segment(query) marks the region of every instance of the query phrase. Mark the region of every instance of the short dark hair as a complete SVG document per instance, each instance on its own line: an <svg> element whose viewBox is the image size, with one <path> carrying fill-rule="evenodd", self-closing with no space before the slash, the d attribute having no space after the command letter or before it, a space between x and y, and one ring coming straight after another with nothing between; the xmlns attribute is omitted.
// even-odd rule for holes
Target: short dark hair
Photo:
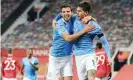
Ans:
<svg viewBox="0 0 133 80"><path fill-rule="evenodd" d="M62 9L63 8L70 7L71 11L73 10L71 5L67 3L63 4L61 7L61 11Z"/></svg>
<svg viewBox="0 0 133 80"><path fill-rule="evenodd" d="M12 48L8 48L8 54L11 54L12 52Z"/></svg>
<svg viewBox="0 0 133 80"><path fill-rule="evenodd" d="M96 47L96 48L101 49L102 47L102 43L101 42L97 42Z"/></svg>
<svg viewBox="0 0 133 80"><path fill-rule="evenodd" d="M92 7L91 7L90 3L86 2L82 2L77 6L83 9L83 11L87 11L89 13L90 12Z"/></svg>
<svg viewBox="0 0 133 80"><path fill-rule="evenodd" d="M30 49L33 54L33 49L31 48L26 49L29 51Z"/></svg>

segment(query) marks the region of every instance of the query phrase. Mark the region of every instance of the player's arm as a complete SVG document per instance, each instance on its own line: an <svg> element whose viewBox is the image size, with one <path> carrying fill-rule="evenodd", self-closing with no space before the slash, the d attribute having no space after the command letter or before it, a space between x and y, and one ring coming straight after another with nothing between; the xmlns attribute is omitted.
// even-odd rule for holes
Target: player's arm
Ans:
<svg viewBox="0 0 133 80"><path fill-rule="evenodd" d="M87 24L90 22L88 21L92 21L90 20L97 22L96 18L95 18L91 16L87 16L82 19L82 23Z"/></svg>
<svg viewBox="0 0 133 80"><path fill-rule="evenodd" d="M90 20L92 20L96 22L97 22L95 18L91 16L87 16L82 19L82 23L86 24L89 23ZM52 28L55 29L56 27L56 23L59 19L63 18L62 17L61 13L59 13L52 22ZM71 19L72 19L73 22L76 18L77 16L77 14L73 14Z"/></svg>
<svg viewBox="0 0 133 80"><path fill-rule="evenodd" d="M106 53L109 58L111 58L111 53L110 49L109 44L104 34L103 33L102 28L94 21L92 21L89 23L95 25L95 27L93 31L91 31L92 34L96 34L100 41L102 43Z"/></svg>
<svg viewBox="0 0 133 80"><path fill-rule="evenodd" d="M52 28L55 29L56 29L56 21L54 19L52 22Z"/></svg>
<svg viewBox="0 0 133 80"><path fill-rule="evenodd" d="M103 45L105 51L108 57L111 58L111 53L109 44L106 38L103 33L98 35L100 41Z"/></svg>
<svg viewBox="0 0 133 80"><path fill-rule="evenodd" d="M20 69L20 72L23 76L24 72L23 74L24 65L22 65Z"/></svg>
<svg viewBox="0 0 133 80"><path fill-rule="evenodd" d="M23 74L24 64L24 59L22 59L22 64L20 70L20 72L23 76L24 72Z"/></svg>
<svg viewBox="0 0 133 80"><path fill-rule="evenodd" d="M16 65L19 71L21 70L21 66L19 61L17 59L16 64Z"/></svg>
<svg viewBox="0 0 133 80"><path fill-rule="evenodd" d="M36 71L37 70L39 69L38 63L38 60L36 59L34 63L30 62L29 62L33 67Z"/></svg>
<svg viewBox="0 0 133 80"><path fill-rule="evenodd" d="M59 19L63 18L62 17L61 13L59 13L52 22L52 28L55 29L56 29L56 23Z"/></svg>
<svg viewBox="0 0 133 80"><path fill-rule="evenodd" d="M68 42L70 42L77 39L77 38L86 33L87 32L81 31L80 32L70 35L67 33L65 33L61 36Z"/></svg>
<svg viewBox="0 0 133 80"><path fill-rule="evenodd" d="M56 23L59 19L63 18L62 17L61 13L59 13L52 22L52 28L55 29L56 29ZM74 21L77 15L75 14L73 14L71 19Z"/></svg>
<svg viewBox="0 0 133 80"><path fill-rule="evenodd" d="M36 71L37 70L40 69L35 65L33 63L29 62L33 67Z"/></svg>
<svg viewBox="0 0 133 80"><path fill-rule="evenodd" d="M76 39L82 35L92 30L94 27L95 26L91 25L88 24L84 29L77 33L70 35L67 31L64 26L66 26L62 23L57 23L56 31L57 30L59 34L60 35L68 42L70 42Z"/></svg>
<svg viewBox="0 0 133 80"><path fill-rule="evenodd" d="M19 61L17 59L16 61L16 66L18 70L17 78L18 77L19 78L20 77L22 73L21 72L21 66Z"/></svg>

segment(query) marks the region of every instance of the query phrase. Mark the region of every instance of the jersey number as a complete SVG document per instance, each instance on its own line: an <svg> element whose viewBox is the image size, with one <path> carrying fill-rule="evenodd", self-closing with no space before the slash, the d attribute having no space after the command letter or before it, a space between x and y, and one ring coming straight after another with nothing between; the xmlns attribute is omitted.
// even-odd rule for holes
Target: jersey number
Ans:
<svg viewBox="0 0 133 80"><path fill-rule="evenodd" d="M101 65L99 63L100 61L102 66L103 65L105 61L105 56L103 55L98 55L100 56L96 56L96 58L97 62L96 60L97 67Z"/></svg>
<svg viewBox="0 0 133 80"><path fill-rule="evenodd" d="M15 65L15 60L7 60L4 62L6 65L4 69L7 70L14 70L16 66Z"/></svg>

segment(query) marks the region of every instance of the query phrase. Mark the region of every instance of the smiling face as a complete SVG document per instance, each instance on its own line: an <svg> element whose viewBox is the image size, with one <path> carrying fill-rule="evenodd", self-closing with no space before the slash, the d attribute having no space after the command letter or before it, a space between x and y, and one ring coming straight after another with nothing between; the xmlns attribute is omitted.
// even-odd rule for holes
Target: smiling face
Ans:
<svg viewBox="0 0 133 80"><path fill-rule="evenodd" d="M65 7L61 9L61 13L63 17L63 18L65 21L69 21L70 20L72 15L72 11L70 7Z"/></svg>

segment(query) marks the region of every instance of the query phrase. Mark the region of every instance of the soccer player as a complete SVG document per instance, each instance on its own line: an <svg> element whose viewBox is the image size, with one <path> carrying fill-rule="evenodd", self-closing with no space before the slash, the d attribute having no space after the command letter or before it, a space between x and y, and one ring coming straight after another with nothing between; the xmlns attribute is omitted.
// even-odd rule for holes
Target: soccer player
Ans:
<svg viewBox="0 0 133 80"><path fill-rule="evenodd" d="M13 55L13 53L12 48L8 48L8 56L2 59L2 72L3 80L17 80L17 68L20 72L20 66L19 62Z"/></svg>
<svg viewBox="0 0 133 80"><path fill-rule="evenodd" d="M108 80L112 77L110 75L111 73L111 68L110 64L108 60L108 58L105 51L104 50L102 46L102 43L98 42L97 42L95 51L96 55L96 60L97 58L96 65L97 63L96 75L95 73L96 77L96 80Z"/></svg>
<svg viewBox="0 0 133 80"><path fill-rule="evenodd" d="M94 52L95 53L93 45L93 39L94 39L96 35L102 43L106 52L108 57L110 58L111 56L110 52L110 48L107 40L103 33L102 29L101 28L96 21L92 20L87 23L93 25L95 25L95 28L91 31L81 36L77 39L75 41L73 45L74 45L74 50L73 50L76 56L76 63L77 69L79 80L86 80L84 79L90 80L94 80L95 78L95 73L96 67L95 63L96 59L95 60L95 56ZM73 29L74 33L77 33L84 29L84 28L87 24L83 24L82 21L83 18L89 15L91 9L91 5L87 2L83 2L79 4L77 8L77 15L72 17L73 25L74 25ZM70 35L66 35L68 36L62 37L67 41L65 38L66 38ZM56 26L58 26L57 24Z"/></svg>
<svg viewBox="0 0 133 80"><path fill-rule="evenodd" d="M57 27L53 30L53 40L51 52L50 61L49 65L53 66L52 70L51 71L53 72L49 72L48 70L48 75L47 79L50 80L57 80L56 78L52 77L53 76L52 74L60 75L59 74L63 77L64 80L72 80L72 55L71 57L72 49L72 44L70 43L69 42L73 40L74 40L80 36L84 34L94 28L92 27L94 26L87 27L90 25L88 25L81 31L75 34L71 35L69 35L73 33L73 24L71 20L72 13L72 9L70 5L68 4L66 4L61 7L61 16L62 14L63 18L59 19L56 24ZM66 42L67 40L68 42ZM59 80L59 76L58 79ZM51 79L50 77L51 76Z"/></svg>
<svg viewBox="0 0 133 80"><path fill-rule="evenodd" d="M22 65L21 72L23 75L23 68L24 70L24 76L23 80L37 80L37 76L36 71L39 69L38 60L37 58L33 57L33 53L32 49L27 49L27 57L23 58L22 61Z"/></svg>

